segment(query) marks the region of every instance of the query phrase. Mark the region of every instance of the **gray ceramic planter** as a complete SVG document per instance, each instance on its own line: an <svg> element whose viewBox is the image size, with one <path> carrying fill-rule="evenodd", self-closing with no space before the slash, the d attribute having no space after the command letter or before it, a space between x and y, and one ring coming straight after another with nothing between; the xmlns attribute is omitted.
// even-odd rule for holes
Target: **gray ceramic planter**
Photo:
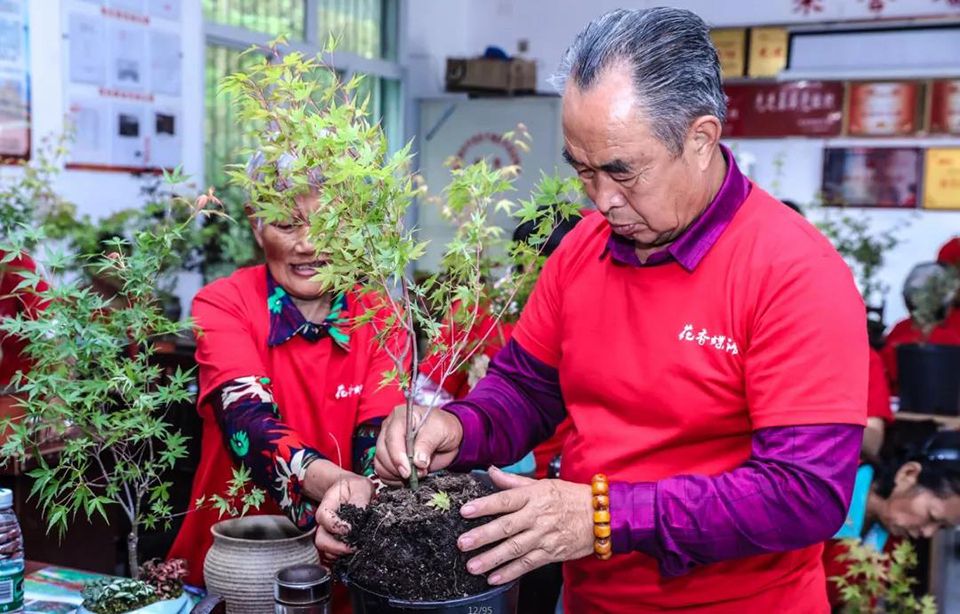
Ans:
<svg viewBox="0 0 960 614"><path fill-rule="evenodd" d="M314 542L313 531L302 534L288 518L279 516L256 515L219 522L210 529L215 540L204 561L204 575L208 592L221 596L226 600L228 614L263 614L274 610L273 584L276 573L281 569L295 564L319 564L319 558Z"/></svg>

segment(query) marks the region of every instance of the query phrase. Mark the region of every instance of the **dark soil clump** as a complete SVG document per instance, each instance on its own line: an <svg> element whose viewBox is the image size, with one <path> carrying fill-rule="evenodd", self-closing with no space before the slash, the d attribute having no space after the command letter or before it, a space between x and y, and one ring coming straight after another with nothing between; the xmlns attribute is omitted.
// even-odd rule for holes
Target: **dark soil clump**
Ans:
<svg viewBox="0 0 960 614"><path fill-rule="evenodd" d="M404 600L433 601L463 597L480 593L490 589L485 576L476 576L466 571L466 562L479 552L462 553L456 545L458 537L465 532L489 521L490 517L466 520L458 512L466 502L495 492L492 487L468 475L439 474L424 479L416 493L405 488L382 490L368 508L363 509L350 505L343 505L338 514L352 526L344 541L356 548L356 553L337 562L337 572L346 576L349 581L381 595ZM446 502L440 492L446 494L450 509L443 509Z"/></svg>

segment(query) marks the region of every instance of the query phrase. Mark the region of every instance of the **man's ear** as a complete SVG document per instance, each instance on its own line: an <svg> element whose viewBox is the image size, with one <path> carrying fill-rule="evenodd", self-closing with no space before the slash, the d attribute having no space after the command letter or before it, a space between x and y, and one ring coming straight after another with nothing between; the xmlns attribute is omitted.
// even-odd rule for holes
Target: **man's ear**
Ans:
<svg viewBox="0 0 960 614"><path fill-rule="evenodd" d="M688 133L686 146L694 157L698 167L702 170L706 170L712 161L713 156L719 155L718 145L722 132L722 125L719 119L712 115L704 115L695 119L691 125Z"/></svg>

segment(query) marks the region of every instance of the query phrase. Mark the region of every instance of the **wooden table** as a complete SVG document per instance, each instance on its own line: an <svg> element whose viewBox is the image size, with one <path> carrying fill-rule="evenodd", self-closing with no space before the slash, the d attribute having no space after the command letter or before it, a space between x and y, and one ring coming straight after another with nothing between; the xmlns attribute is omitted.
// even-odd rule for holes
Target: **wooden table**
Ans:
<svg viewBox="0 0 960 614"><path fill-rule="evenodd" d="M951 429L960 429L960 417L921 413L897 411L894 415L895 420L914 421L933 421L944 427Z"/></svg>

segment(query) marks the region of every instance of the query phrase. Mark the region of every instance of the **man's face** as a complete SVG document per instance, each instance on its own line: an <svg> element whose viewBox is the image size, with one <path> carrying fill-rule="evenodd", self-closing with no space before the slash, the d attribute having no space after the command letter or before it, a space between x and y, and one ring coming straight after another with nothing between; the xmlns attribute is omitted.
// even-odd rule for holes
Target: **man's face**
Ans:
<svg viewBox="0 0 960 614"><path fill-rule="evenodd" d="M712 153L704 148L714 149L693 126L681 154L677 157L654 135L635 104L634 88L627 67L614 66L605 70L598 80L586 90L579 89L572 78L568 82L563 98L564 155L579 175L586 192L617 234L632 240L639 249L656 247L672 242L699 214L710 199L706 170Z"/></svg>
<svg viewBox="0 0 960 614"><path fill-rule="evenodd" d="M318 298L322 293L321 285L311 280L317 268L323 265L323 259L319 257L313 244L309 241L307 220L318 204L318 194L314 191L296 196L291 219L280 222L259 224L252 219L255 238L263 250L267 266L274 280L290 295L301 300L310 300Z"/></svg>

